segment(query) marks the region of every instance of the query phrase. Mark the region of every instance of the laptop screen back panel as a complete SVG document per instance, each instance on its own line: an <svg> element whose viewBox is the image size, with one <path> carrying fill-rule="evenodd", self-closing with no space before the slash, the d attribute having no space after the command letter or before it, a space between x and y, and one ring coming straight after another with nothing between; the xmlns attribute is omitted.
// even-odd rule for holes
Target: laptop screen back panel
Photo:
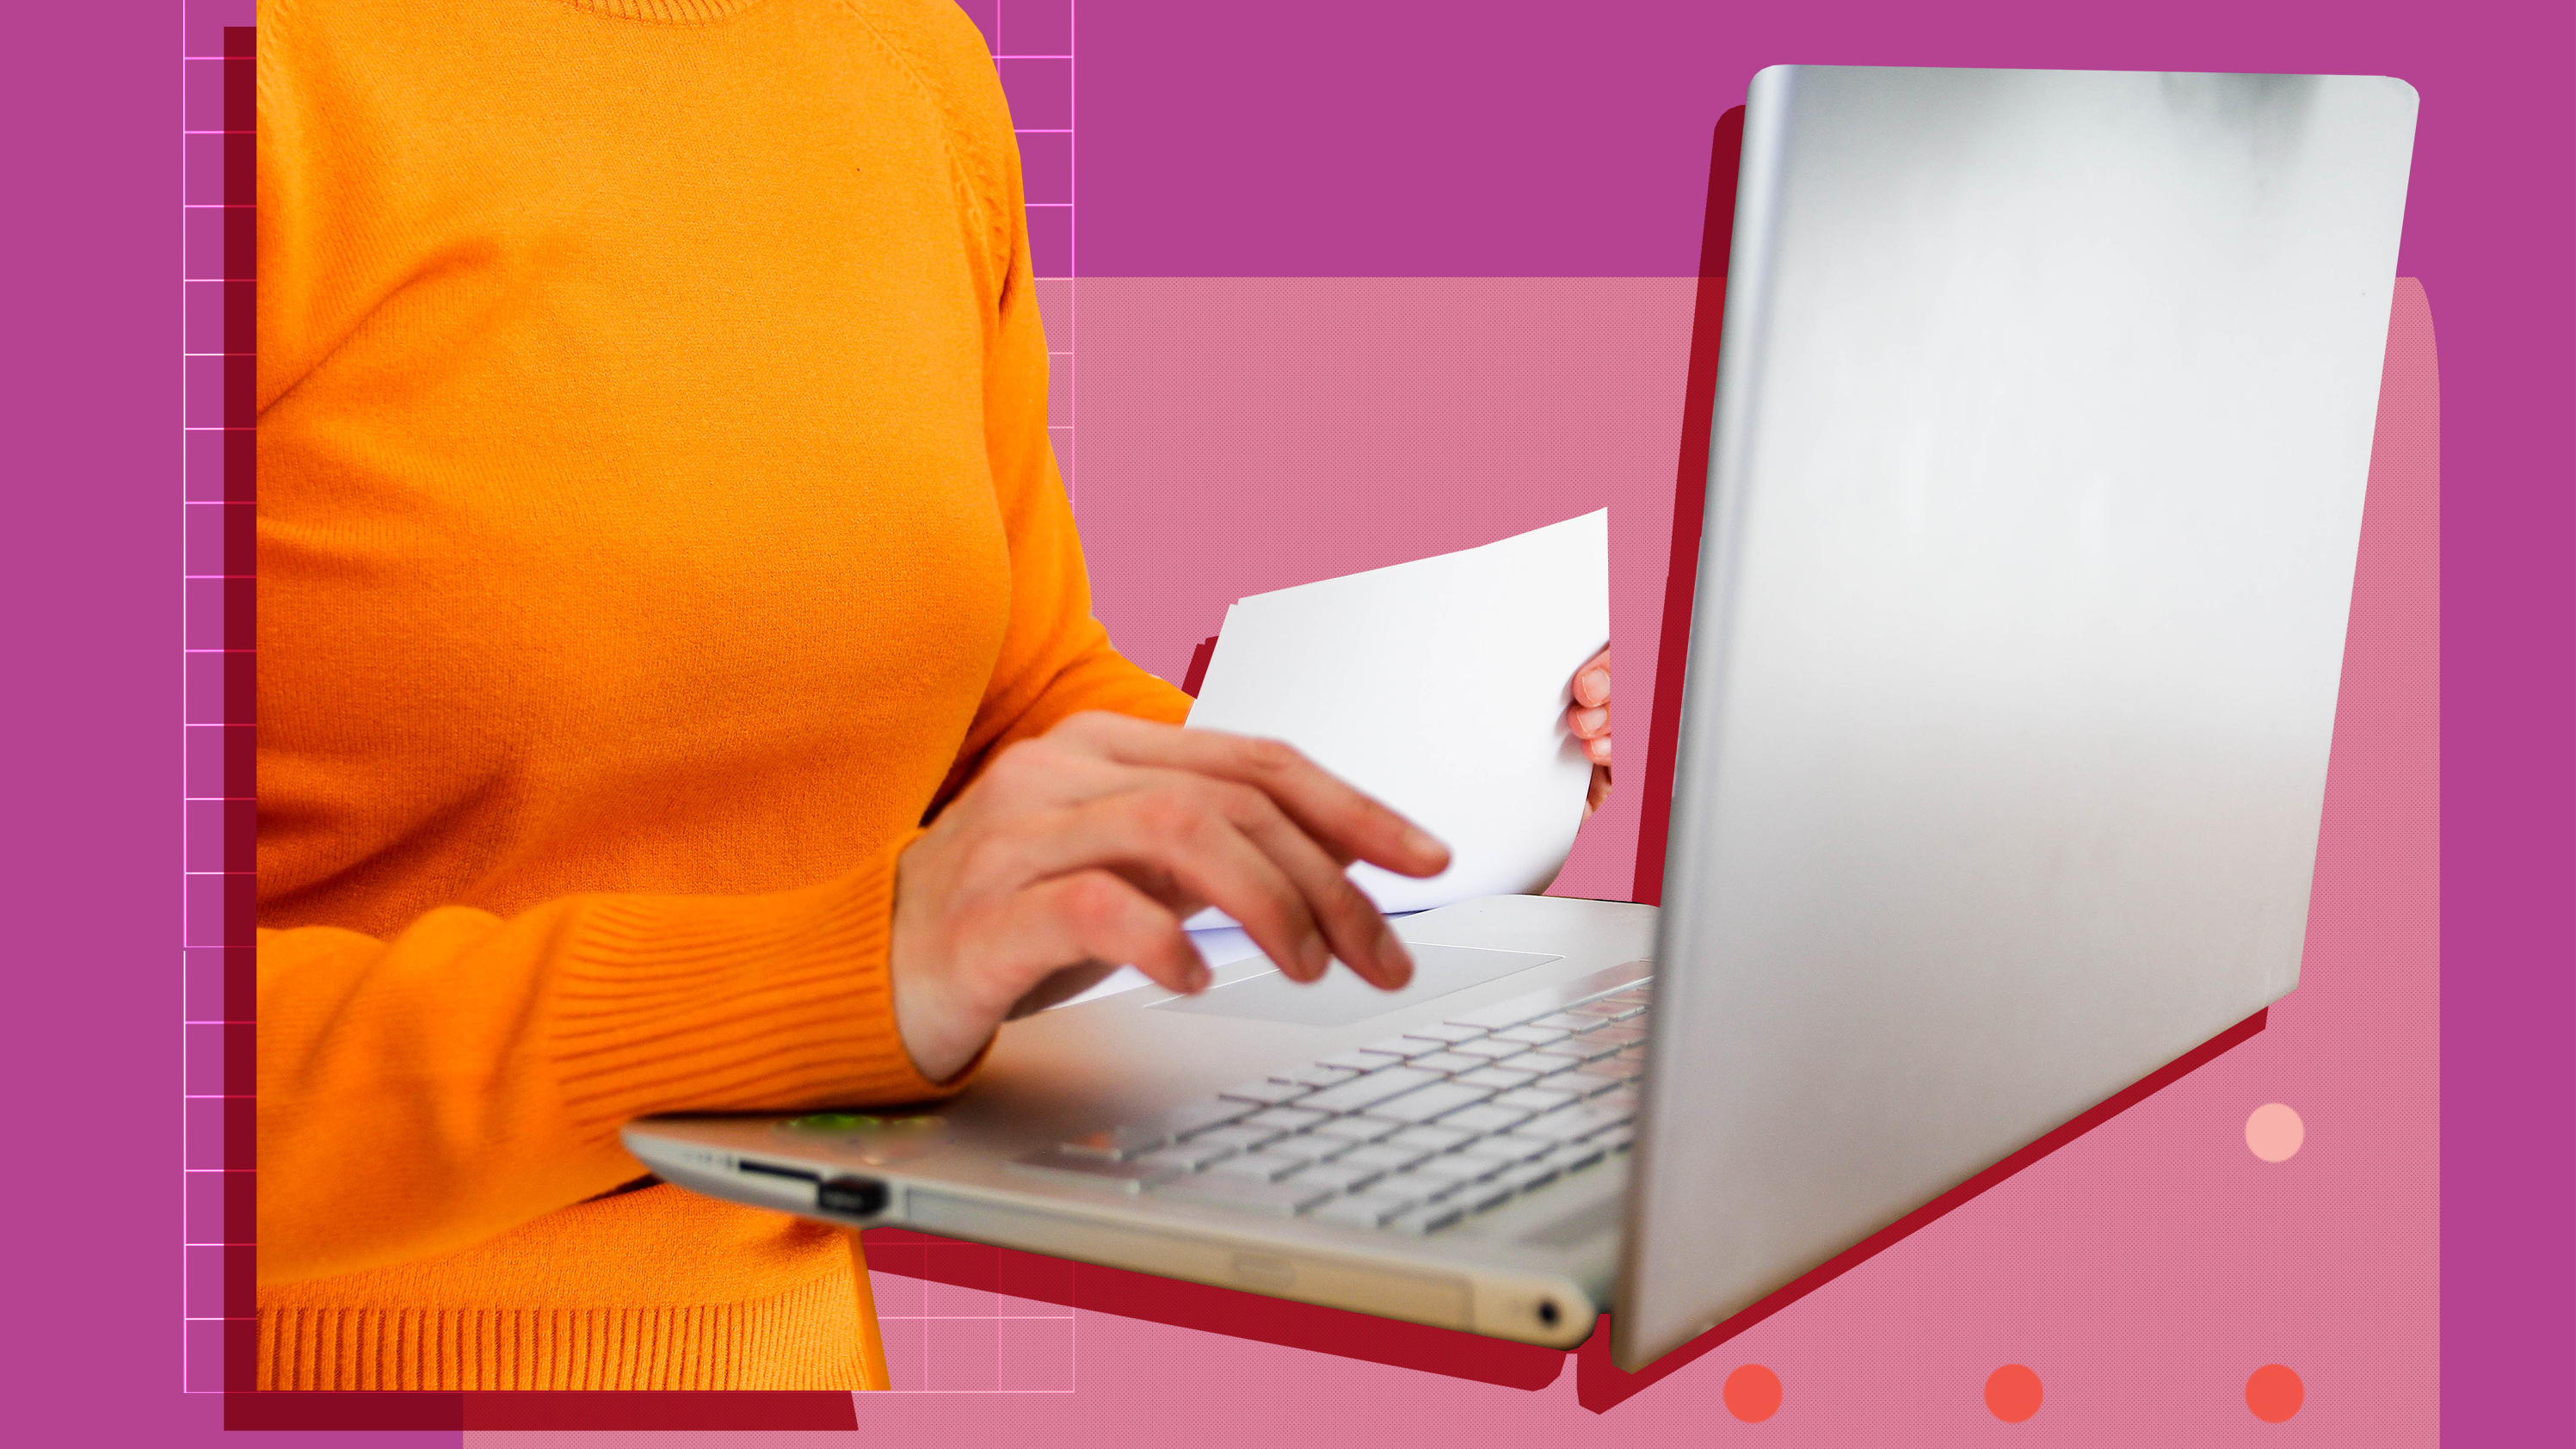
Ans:
<svg viewBox="0 0 2576 1449"><path fill-rule="evenodd" d="M2296 984L2415 120L2412 88L2380 78L1774 67L1756 77L1748 103L1663 913L1656 1026L1618 1295L1615 1358L1634 1367L1676 1347L2274 1000Z"/></svg>

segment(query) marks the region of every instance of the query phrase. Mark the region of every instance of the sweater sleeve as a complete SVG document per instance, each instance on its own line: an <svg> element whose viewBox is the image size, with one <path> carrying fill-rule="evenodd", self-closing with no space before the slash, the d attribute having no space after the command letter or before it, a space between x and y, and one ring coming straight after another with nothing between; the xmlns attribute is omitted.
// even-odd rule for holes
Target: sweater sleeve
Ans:
<svg viewBox="0 0 2576 1449"><path fill-rule="evenodd" d="M1018 151L991 62L979 56L958 108L963 145L992 163L979 169L989 190L997 297L988 323L985 392L987 453L1009 540L1013 587L1010 623L989 685L937 802L942 806L999 751L1083 710L1107 710L1178 725L1190 712L1191 697L1118 653L1094 613L1084 556L1048 430L1049 346L1038 306Z"/></svg>
<svg viewBox="0 0 2576 1449"><path fill-rule="evenodd" d="M811 888L756 897L604 895L561 898L507 919L464 907L433 910L387 941L330 926L261 931L258 940L258 1228L260 1280L277 1282L347 1273L459 1249L640 1175L616 1134L627 1119L666 1110L783 1110L929 1099L947 1090L920 1077L901 1044L889 1005L886 954L893 858L914 836L908 832L857 872Z"/></svg>

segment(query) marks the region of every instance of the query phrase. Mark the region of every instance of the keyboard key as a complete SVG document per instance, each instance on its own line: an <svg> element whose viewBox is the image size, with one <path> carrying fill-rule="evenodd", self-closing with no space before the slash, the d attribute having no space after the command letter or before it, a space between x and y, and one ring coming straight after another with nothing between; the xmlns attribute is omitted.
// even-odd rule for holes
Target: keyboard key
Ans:
<svg viewBox="0 0 2576 1449"><path fill-rule="evenodd" d="M1341 1223L1369 1228L1378 1228L1418 1205L1418 1199L1405 1195L1368 1191L1334 1199L1312 1210L1310 1216L1313 1220Z"/></svg>
<svg viewBox="0 0 2576 1449"><path fill-rule="evenodd" d="M1603 1160L1609 1150L1598 1137L1568 1146L1551 1160L1565 1173L1571 1173L1594 1165Z"/></svg>
<svg viewBox="0 0 2576 1449"><path fill-rule="evenodd" d="M1542 1087L1525 1087L1503 1093L1494 1099L1494 1105L1521 1110L1533 1114L1543 1114L1571 1104L1581 1099L1581 1093L1557 1088L1552 1084Z"/></svg>
<svg viewBox="0 0 2576 1449"><path fill-rule="evenodd" d="M1265 1080L1244 1084L1223 1090L1218 1096L1265 1106L1275 1106L1306 1095L1311 1089L1298 1084L1275 1082Z"/></svg>
<svg viewBox="0 0 2576 1449"><path fill-rule="evenodd" d="M1161 1127L1170 1132L1174 1139L1186 1139L1197 1133L1235 1122L1259 1109L1255 1104L1218 1097L1212 1097L1168 1110L1144 1125Z"/></svg>
<svg viewBox="0 0 2576 1449"><path fill-rule="evenodd" d="M1051 1148L1016 1159L1015 1166L1062 1175L1091 1183L1130 1191L1176 1179L1180 1176L1178 1169L1166 1165L1134 1161L1119 1161Z"/></svg>
<svg viewBox="0 0 2576 1449"><path fill-rule="evenodd" d="M1461 1167L1457 1159L1444 1158L1407 1172L1386 1175L1377 1185L1380 1190L1414 1197L1423 1202L1436 1202L1447 1198L1469 1187L1491 1173L1473 1174L1465 1170L1431 1171L1431 1167L1452 1168Z"/></svg>
<svg viewBox="0 0 2576 1449"><path fill-rule="evenodd" d="M1610 1151L1626 1151L1631 1147L1633 1139L1633 1127L1629 1125L1620 1125L1595 1134L1584 1140L1584 1145L1598 1145Z"/></svg>
<svg viewBox="0 0 2576 1449"><path fill-rule="evenodd" d="M1517 1165L1498 1176L1494 1181L1509 1185L1514 1192L1526 1192L1554 1181L1565 1170L1563 1164L1552 1159Z"/></svg>
<svg viewBox="0 0 2576 1449"><path fill-rule="evenodd" d="M1251 1177L1266 1181L1279 1180L1314 1164L1319 1155L1283 1145L1238 1155L1215 1164L1207 1170L1211 1173Z"/></svg>
<svg viewBox="0 0 2576 1449"><path fill-rule="evenodd" d="M1445 1081L1418 1088L1368 1109L1370 1115L1410 1123L1422 1123L1446 1113L1480 1102L1492 1095L1491 1090Z"/></svg>
<svg viewBox="0 0 2576 1449"><path fill-rule="evenodd" d="M1385 1169L1338 1160L1309 1166L1295 1173L1291 1180L1297 1184L1326 1187L1336 1192L1350 1192L1367 1186L1385 1175Z"/></svg>
<svg viewBox="0 0 2576 1449"><path fill-rule="evenodd" d="M1532 1113L1524 1108L1481 1104L1454 1111L1441 1118L1438 1124L1480 1135L1509 1130L1531 1117Z"/></svg>
<svg viewBox="0 0 2576 1449"><path fill-rule="evenodd" d="M1553 1013L1536 1019L1528 1025L1571 1032L1583 1030L1600 1024L1605 1018L1595 1015L1578 1015L1570 1008L1566 1011Z"/></svg>
<svg viewBox="0 0 2576 1449"><path fill-rule="evenodd" d="M1585 1018L1574 1029L1579 1030L1598 1025L1602 1022L1622 1019L1640 1013L1644 1008L1640 1005L1601 999L1568 1007L1564 1015Z"/></svg>
<svg viewBox="0 0 2576 1449"><path fill-rule="evenodd" d="M1543 1053L1569 1058L1579 1064L1613 1056L1622 1049L1619 1043L1593 1040L1589 1033L1584 1036L1572 1037L1537 1050Z"/></svg>
<svg viewBox="0 0 2576 1449"><path fill-rule="evenodd" d="M1432 1203L1415 1208L1390 1220L1384 1225L1387 1230L1419 1235L1438 1231L1457 1222L1464 1214L1460 1207L1447 1203Z"/></svg>
<svg viewBox="0 0 2576 1449"><path fill-rule="evenodd" d="M1271 1074L1271 1080L1317 1088L1329 1087L1350 1080L1359 1074L1356 1070L1313 1064Z"/></svg>
<svg viewBox="0 0 2576 1449"><path fill-rule="evenodd" d="M1407 1030L1403 1035L1444 1043L1457 1043L1477 1038L1485 1035L1485 1029L1481 1027L1449 1024L1436 1024Z"/></svg>
<svg viewBox="0 0 2576 1449"><path fill-rule="evenodd" d="M1518 1056L1529 1048L1527 1044L1514 1041L1505 1041L1488 1038L1454 1044L1449 1050L1460 1054L1479 1056L1492 1060L1499 1060Z"/></svg>
<svg viewBox="0 0 2576 1449"><path fill-rule="evenodd" d="M1502 1092L1527 1085L1538 1079L1539 1074L1516 1067L1480 1066L1476 1070L1460 1072L1455 1079L1467 1085L1490 1087Z"/></svg>
<svg viewBox="0 0 2576 1449"><path fill-rule="evenodd" d="M1141 1155L1134 1160L1138 1162L1171 1167L1183 1173L1200 1171L1237 1154L1238 1149L1229 1143L1195 1141L1158 1149Z"/></svg>
<svg viewBox="0 0 2576 1449"><path fill-rule="evenodd" d="M1521 1135L1543 1137L1555 1142L1570 1142L1627 1121L1626 1115L1604 1110L1596 1103L1584 1103L1567 1109L1531 1119L1516 1129Z"/></svg>
<svg viewBox="0 0 2576 1449"><path fill-rule="evenodd" d="M1512 1132L1501 1132L1481 1138L1456 1150L1455 1155L1462 1157L1486 1157L1510 1166L1549 1155L1557 1150L1557 1144L1549 1139Z"/></svg>
<svg viewBox="0 0 2576 1449"><path fill-rule="evenodd" d="M1433 1154L1423 1149L1388 1142L1354 1147L1331 1159L1332 1164L1367 1167L1379 1173L1401 1171L1429 1159Z"/></svg>
<svg viewBox="0 0 2576 1449"><path fill-rule="evenodd" d="M1236 1152L1254 1150L1288 1135L1278 1129L1237 1124L1213 1129L1193 1135L1182 1145L1194 1147L1224 1147Z"/></svg>
<svg viewBox="0 0 2576 1449"><path fill-rule="evenodd" d="M1432 1154L1445 1153L1475 1140L1478 1134L1441 1126L1417 1125L1396 1132L1385 1140L1391 1145L1416 1148Z"/></svg>
<svg viewBox="0 0 2576 1449"><path fill-rule="evenodd" d="M1583 1064L1580 1070L1586 1073L1621 1081L1632 1079L1645 1068L1641 1059L1629 1057L1625 1052Z"/></svg>
<svg viewBox="0 0 2576 1449"><path fill-rule="evenodd" d="M1463 1205L1468 1213L1482 1213L1507 1202L1517 1195L1518 1189L1515 1185L1498 1178L1460 1194L1452 1200Z"/></svg>
<svg viewBox="0 0 2576 1449"><path fill-rule="evenodd" d="M1441 1080L1443 1074L1406 1065L1385 1067L1313 1093L1299 1101L1295 1110L1311 1110L1335 1114L1358 1112L1388 1099Z"/></svg>
<svg viewBox="0 0 2576 1449"><path fill-rule="evenodd" d="M1583 1068L1559 1073L1542 1080L1544 1089L1569 1093L1579 1098L1592 1096L1621 1087L1627 1074L1615 1070L1605 1073L1599 1070L1605 1063L1596 1063Z"/></svg>
<svg viewBox="0 0 2576 1449"><path fill-rule="evenodd" d="M1524 1025L1491 1033L1491 1039L1498 1041L1517 1042L1527 1046L1544 1046L1562 1039L1571 1033L1561 1029Z"/></svg>
<svg viewBox="0 0 2576 1449"><path fill-rule="evenodd" d="M1418 1056L1407 1062L1408 1067L1448 1074L1473 1071L1490 1065L1492 1060L1482 1055L1444 1051L1440 1051Z"/></svg>
<svg viewBox="0 0 2576 1449"><path fill-rule="evenodd" d="M1368 1044L1358 1049L1361 1054L1400 1060L1444 1050L1444 1043L1407 1036L1399 1036Z"/></svg>
<svg viewBox="0 0 2576 1449"><path fill-rule="evenodd" d="M1314 1141L1334 1140L1347 1143L1370 1143L1379 1141L1404 1130L1402 1123L1371 1117L1349 1116L1331 1119L1310 1129L1305 1136Z"/></svg>
<svg viewBox="0 0 2576 1449"><path fill-rule="evenodd" d="M1342 1069L1360 1073L1375 1071L1388 1065L1388 1059L1382 1055L1355 1051L1318 1059L1316 1065L1324 1067Z"/></svg>
<svg viewBox="0 0 2576 1449"><path fill-rule="evenodd" d="M1269 1128L1285 1133L1299 1132L1325 1120L1332 1114L1316 1111L1309 1111L1301 1107L1274 1107L1254 1114L1243 1121L1244 1126Z"/></svg>
<svg viewBox="0 0 2576 1449"><path fill-rule="evenodd" d="M1587 1042L1611 1044L1614 1048L1641 1043L1646 1039L1647 1031L1641 1024L1612 1023L1596 1027L1579 1035Z"/></svg>
<svg viewBox="0 0 2576 1449"><path fill-rule="evenodd" d="M1269 1182L1243 1176L1216 1173L1178 1179L1156 1188L1157 1198L1288 1217L1334 1197L1333 1190L1319 1186L1301 1186L1294 1182Z"/></svg>

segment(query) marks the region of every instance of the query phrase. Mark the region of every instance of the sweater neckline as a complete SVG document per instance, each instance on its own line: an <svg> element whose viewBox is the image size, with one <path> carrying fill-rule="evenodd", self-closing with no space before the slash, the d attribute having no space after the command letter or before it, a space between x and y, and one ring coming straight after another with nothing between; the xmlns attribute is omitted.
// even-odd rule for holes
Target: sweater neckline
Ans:
<svg viewBox="0 0 2576 1449"><path fill-rule="evenodd" d="M563 0L576 8L618 18L647 22L684 25L713 23L732 18L760 4L763 0Z"/></svg>

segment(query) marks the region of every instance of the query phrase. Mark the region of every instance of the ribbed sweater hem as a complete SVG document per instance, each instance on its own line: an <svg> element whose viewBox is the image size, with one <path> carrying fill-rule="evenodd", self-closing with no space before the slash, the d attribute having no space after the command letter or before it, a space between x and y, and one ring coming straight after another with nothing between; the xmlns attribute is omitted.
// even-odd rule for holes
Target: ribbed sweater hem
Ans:
<svg viewBox="0 0 2576 1449"><path fill-rule="evenodd" d="M261 1310L258 1321L257 1388L305 1390L714 1390L859 1389L859 1302L846 1278L834 1273L762 1300L712 1305L562 1308L293 1307Z"/></svg>

